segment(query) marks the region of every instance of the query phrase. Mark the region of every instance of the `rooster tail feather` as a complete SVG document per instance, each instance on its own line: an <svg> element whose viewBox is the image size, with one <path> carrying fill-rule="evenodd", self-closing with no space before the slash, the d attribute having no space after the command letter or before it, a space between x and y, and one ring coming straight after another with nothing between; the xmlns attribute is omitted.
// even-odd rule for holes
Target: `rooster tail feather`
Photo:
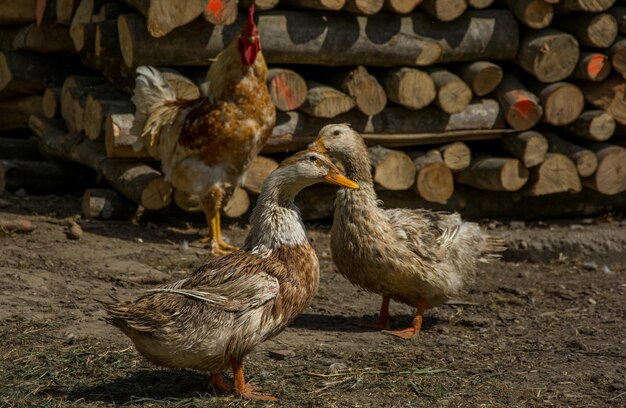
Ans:
<svg viewBox="0 0 626 408"><path fill-rule="evenodd" d="M159 108L164 102L177 100L174 91L163 77L159 71L153 67L149 66L139 66L136 71L138 75L136 81L134 92L131 99L136 108L135 116L131 133L139 136L132 148L136 151L141 150L144 146L142 135L143 135L145 126L151 114Z"/></svg>

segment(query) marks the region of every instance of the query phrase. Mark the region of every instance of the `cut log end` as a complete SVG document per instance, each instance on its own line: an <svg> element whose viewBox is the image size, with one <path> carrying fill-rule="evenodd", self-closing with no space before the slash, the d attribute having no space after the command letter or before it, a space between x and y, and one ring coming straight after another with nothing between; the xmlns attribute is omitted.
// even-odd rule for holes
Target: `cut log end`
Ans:
<svg viewBox="0 0 626 408"><path fill-rule="evenodd" d="M167 182L161 177L155 177L151 182L146 183L144 188L140 195L140 204L145 208L149 210L157 210L165 207L169 205L172 199L173 190L171 184Z"/></svg>
<svg viewBox="0 0 626 408"><path fill-rule="evenodd" d="M416 182L416 192L426 201L438 203L445 203L452 195L454 191L454 178L450 169L443 163L430 163L422 168L417 175Z"/></svg>
<svg viewBox="0 0 626 408"><path fill-rule="evenodd" d="M581 191L582 187L578 172L574 163L569 158L564 155L556 153L548 153L543 163L531 169L530 179L528 184L523 191L524 195L538 196L565 192L576 193Z"/></svg>
<svg viewBox="0 0 626 408"><path fill-rule="evenodd" d="M282 69L271 69L268 73L267 80L271 98L278 110L285 111L295 110L303 104L306 98L307 88L305 80L298 74L292 70Z"/></svg>
<svg viewBox="0 0 626 408"><path fill-rule="evenodd" d="M379 146L368 148L368 151L373 169L374 181L384 189L397 191L409 189L414 182L416 172L412 161L408 155L403 152L384 148Z"/></svg>
<svg viewBox="0 0 626 408"><path fill-rule="evenodd" d="M248 193L243 188L237 187L234 191L228 202L222 209L222 213L226 216L230 218L238 218L245 214L248 210L250 206L250 199Z"/></svg>

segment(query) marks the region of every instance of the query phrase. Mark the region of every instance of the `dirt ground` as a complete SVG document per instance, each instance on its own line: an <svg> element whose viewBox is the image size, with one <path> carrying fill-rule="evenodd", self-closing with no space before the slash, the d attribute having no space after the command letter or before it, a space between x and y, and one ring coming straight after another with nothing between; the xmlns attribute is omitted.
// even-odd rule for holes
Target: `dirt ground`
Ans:
<svg viewBox="0 0 626 408"><path fill-rule="evenodd" d="M320 290L311 307L278 337L260 346L247 358L247 377L261 389L280 398L273 406L300 407L403 407L441 406L458 407L575 407L626 406L626 221L608 217L598 219L535 223L491 222L486 225L509 240L511 248L503 261L484 266L476 283L452 303L426 312L425 326L418 338L408 342L353 325L359 319L376 315L380 299L355 288L335 272L329 256L329 225L310 225L310 234L320 257L322 271ZM195 407L254 406L263 404L215 394L202 373L159 369L143 361L123 335L103 322L103 311L96 300L129 299L155 285L181 277L208 258L207 250L187 244L200 237L201 219L183 220L146 219L136 225L121 221L93 222L79 220L79 198L75 196L16 197L3 195L0 219L22 217L33 222L37 228L29 234L0 234L0 406L35 407L123 405L153 407ZM225 235L241 245L248 229L244 223L230 223ZM412 309L392 303L395 326L410 323ZM66 238L66 224L77 219L85 233L79 241Z"/></svg>

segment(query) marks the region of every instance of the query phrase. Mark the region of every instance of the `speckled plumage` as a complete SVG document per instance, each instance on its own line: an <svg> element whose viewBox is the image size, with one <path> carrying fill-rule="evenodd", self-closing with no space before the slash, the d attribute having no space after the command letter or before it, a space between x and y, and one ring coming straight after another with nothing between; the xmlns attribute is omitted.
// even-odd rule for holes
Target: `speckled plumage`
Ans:
<svg viewBox="0 0 626 408"><path fill-rule="evenodd" d="M477 224L463 221L459 214L407 209L382 209L374 189L366 147L362 138L347 125L328 125L320 131L316 145L336 156L342 161L348 177L358 182L361 187L357 190L339 189L335 202L335 211L331 237L332 256L339 272L354 284L367 290L412 306L421 298L431 307L442 303L459 292L474 277L477 263L492 257L493 253L504 249L502 241L483 232Z"/></svg>

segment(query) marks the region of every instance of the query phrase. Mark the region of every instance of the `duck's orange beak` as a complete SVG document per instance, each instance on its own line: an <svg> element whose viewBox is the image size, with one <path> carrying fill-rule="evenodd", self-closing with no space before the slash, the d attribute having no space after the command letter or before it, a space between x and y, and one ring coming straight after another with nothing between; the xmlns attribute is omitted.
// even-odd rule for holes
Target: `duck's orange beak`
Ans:
<svg viewBox="0 0 626 408"><path fill-rule="evenodd" d="M330 184L332 184L353 189L358 189L359 187L358 183L346 177L342 174L336 171L332 170L324 177L324 181Z"/></svg>
<svg viewBox="0 0 626 408"><path fill-rule="evenodd" d="M328 151L324 144L322 140L318 138L317 140L310 145L309 146L308 150L314 151L319 153L322 154L328 154Z"/></svg>

